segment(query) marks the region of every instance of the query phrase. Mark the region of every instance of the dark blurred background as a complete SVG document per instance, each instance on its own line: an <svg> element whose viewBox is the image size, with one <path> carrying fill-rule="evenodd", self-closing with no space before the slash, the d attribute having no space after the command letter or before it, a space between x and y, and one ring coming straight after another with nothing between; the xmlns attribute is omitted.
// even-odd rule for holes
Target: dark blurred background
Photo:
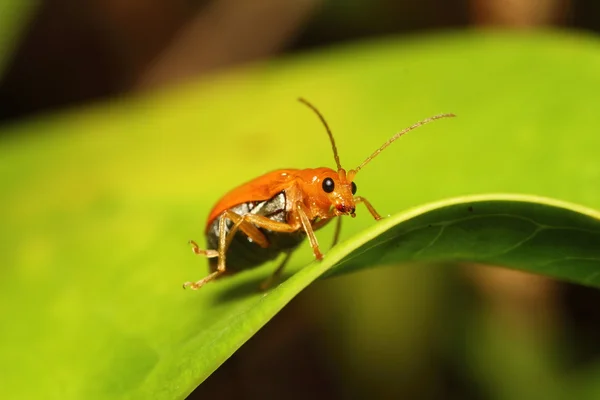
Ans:
<svg viewBox="0 0 600 400"><path fill-rule="evenodd" d="M291 1L275 0L126 0L44 0L36 12L0 85L0 122L20 118L30 114L75 105L79 103L163 86L195 78L220 69L251 61L339 43L386 35L411 34L434 30L482 26L510 29L528 29L544 26L556 26L595 31L600 30L600 4L593 0L298 0Z"/></svg>
<svg viewBox="0 0 600 400"><path fill-rule="evenodd" d="M511 271L479 266L428 266L418 271L395 270L407 284L407 304L397 304L385 297L372 298L378 277L386 279L386 268L368 271L370 291L363 291L365 272L315 283L293 301L189 397L195 399L302 398L329 399L334 398L507 399L534 389L545 385L550 392L554 378L600 361L600 292ZM391 35L413 35L437 30L485 27L509 30L522 30L552 27L600 32L600 2L593 0L257 0L47 0L37 9L0 83L0 119L2 123L99 100L180 84L241 64L316 48ZM490 360L507 363L497 368L505 375L486 373ZM473 351L490 353L478 361ZM503 349L507 342L514 348L514 355ZM506 382L515 382L521 389L509 388ZM391 321L406 321L401 327ZM560 353L560 367L554 364ZM436 309L425 315L423 309Z"/></svg>

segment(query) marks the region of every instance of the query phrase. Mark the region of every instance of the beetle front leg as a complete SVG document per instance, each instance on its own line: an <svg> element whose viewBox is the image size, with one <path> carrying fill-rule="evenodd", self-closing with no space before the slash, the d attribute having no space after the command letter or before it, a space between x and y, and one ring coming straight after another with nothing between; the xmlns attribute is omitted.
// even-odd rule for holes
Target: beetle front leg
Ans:
<svg viewBox="0 0 600 400"><path fill-rule="evenodd" d="M310 221L305 210L305 206L302 202L298 201L296 204L296 210L300 218L302 226L306 233L310 244L313 250L314 255L317 260L323 260L323 255L319 248L319 244Z"/></svg>
<svg viewBox="0 0 600 400"><path fill-rule="evenodd" d="M239 224L236 223L228 235L231 235L238 226L241 231L246 224L247 224L256 230L257 227L280 233L290 233L298 231L301 227L292 225L287 223L274 221L264 216L249 214L245 214ZM280 276L287 263L291 257L292 251L288 251L280 264L271 276L260 285L260 290L265 290L273 284ZM229 244L231 239L229 237L227 244Z"/></svg>
<svg viewBox="0 0 600 400"><path fill-rule="evenodd" d="M257 215L249 214L244 216L245 219L255 225L262 228L277 232L293 232L297 231L301 228L306 232L309 242L313 250L314 256L320 261L323 257L323 256L319 248L318 242L310 221L304 208L305 206L300 202L296 202L295 208L300 220L300 226L292 225L287 223L274 221L266 217Z"/></svg>
<svg viewBox="0 0 600 400"><path fill-rule="evenodd" d="M378 213L367 199L360 196L356 196L354 199L356 204L358 204L362 203L366 206L368 210L375 220L381 220L382 218L379 213Z"/></svg>
<svg viewBox="0 0 600 400"><path fill-rule="evenodd" d="M254 224L250 222L251 214L248 214L241 216L229 210L226 210L223 215L235 223L231 228L225 245L225 249L229 248L237 230L241 230L246 236L250 238L258 245L263 248L269 247L269 243L266 237Z"/></svg>
<svg viewBox="0 0 600 400"><path fill-rule="evenodd" d="M295 232L302 228L306 233L316 259L322 260L323 256L319 248L318 242L310 221L304 208L305 206L300 202L296 202L295 208L300 220L300 226L281 222L274 221L266 217L252 214L245 214L244 219L256 226L262 228L276 232Z"/></svg>
<svg viewBox="0 0 600 400"><path fill-rule="evenodd" d="M333 213L330 215L325 218L321 219L312 225L313 232L325 226L337 216ZM333 239L331 247L335 246L339 240L341 230L342 218L337 217L336 225L335 227Z"/></svg>

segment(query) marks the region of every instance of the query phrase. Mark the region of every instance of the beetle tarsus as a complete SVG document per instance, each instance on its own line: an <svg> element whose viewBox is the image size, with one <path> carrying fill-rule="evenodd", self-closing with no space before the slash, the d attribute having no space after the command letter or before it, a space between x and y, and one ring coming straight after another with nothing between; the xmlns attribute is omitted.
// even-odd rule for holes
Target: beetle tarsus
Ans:
<svg viewBox="0 0 600 400"><path fill-rule="evenodd" d="M192 248L192 250L196 255L200 255L204 256L208 258L214 258L218 257L218 251L213 249L205 250L200 249L199 245L193 240L189 240L189 244Z"/></svg>
<svg viewBox="0 0 600 400"><path fill-rule="evenodd" d="M188 288L192 290L197 290L203 286L207 281L203 279L203 280L196 282L185 282L183 285L183 289L187 289Z"/></svg>

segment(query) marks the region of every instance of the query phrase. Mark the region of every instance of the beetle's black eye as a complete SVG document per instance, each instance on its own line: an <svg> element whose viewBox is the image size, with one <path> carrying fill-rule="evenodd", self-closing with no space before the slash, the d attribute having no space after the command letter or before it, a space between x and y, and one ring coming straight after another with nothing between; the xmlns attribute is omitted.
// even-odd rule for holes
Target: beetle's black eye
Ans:
<svg viewBox="0 0 600 400"><path fill-rule="evenodd" d="M351 191L353 195L356 194L357 188L356 184L353 182L351 182Z"/></svg>
<svg viewBox="0 0 600 400"><path fill-rule="evenodd" d="M323 180L322 186L323 190L327 193L330 193L334 191L334 187L335 187L333 179L329 178L327 178Z"/></svg>

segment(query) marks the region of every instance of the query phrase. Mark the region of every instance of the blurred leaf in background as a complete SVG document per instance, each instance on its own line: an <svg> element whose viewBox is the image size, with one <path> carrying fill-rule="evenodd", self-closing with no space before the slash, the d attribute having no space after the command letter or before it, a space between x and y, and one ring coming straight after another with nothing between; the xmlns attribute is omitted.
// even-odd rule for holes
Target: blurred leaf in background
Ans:
<svg viewBox="0 0 600 400"><path fill-rule="evenodd" d="M39 5L40 1L30 0L17 1L13 0L2 0L0 3L0 76L2 76L3 72L13 53L20 42L22 32L25 31L27 23L31 20L31 16Z"/></svg>

